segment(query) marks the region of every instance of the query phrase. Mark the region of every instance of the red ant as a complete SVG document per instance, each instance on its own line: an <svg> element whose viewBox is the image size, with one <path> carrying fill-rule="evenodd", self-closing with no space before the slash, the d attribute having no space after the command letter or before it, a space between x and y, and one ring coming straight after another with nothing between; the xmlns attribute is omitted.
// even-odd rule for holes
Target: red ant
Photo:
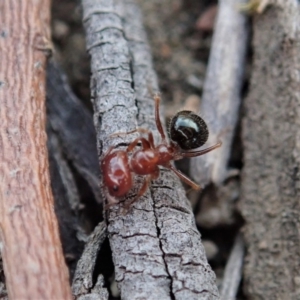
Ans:
<svg viewBox="0 0 300 300"><path fill-rule="evenodd" d="M160 119L159 112L160 97L156 94L155 99L155 119L157 128L162 140L161 143L155 146L152 132L142 128L126 133L127 134L135 132L147 133L149 138L139 137L129 144L126 150L118 150L113 152L114 147L109 148L102 161L102 167L103 181L108 190L109 202L107 208L118 203L114 197L124 197L133 186L132 172L138 175L146 175L146 179L136 196L130 203L126 205L127 208L145 193L149 185L151 180L157 179L160 171L159 166L171 169L177 176L194 189L199 190L200 186L195 183L185 175L172 166L171 161L179 160L185 157L193 157L205 154L221 146L221 141L208 148L201 150L187 151L201 146L208 140L208 132L207 127L202 118L190 111L181 111L173 117L170 123L170 136L171 140L168 144ZM128 156L140 142L143 148L134 152L130 159Z"/></svg>

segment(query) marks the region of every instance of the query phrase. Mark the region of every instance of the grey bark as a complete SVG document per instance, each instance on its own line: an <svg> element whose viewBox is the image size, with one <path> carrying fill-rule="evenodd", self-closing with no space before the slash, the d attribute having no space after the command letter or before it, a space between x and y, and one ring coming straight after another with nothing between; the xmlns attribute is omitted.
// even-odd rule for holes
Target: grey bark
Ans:
<svg viewBox="0 0 300 300"><path fill-rule="evenodd" d="M108 300L108 293L107 289L103 287L104 283L104 279L102 275L98 275L97 281L94 285L93 279L95 266L98 254L105 239L107 234L106 230L107 230L105 223L101 222L98 226L95 227L94 232L90 236L85 246L82 256L78 262L73 280L72 287L72 291L77 300Z"/></svg>
<svg viewBox="0 0 300 300"><path fill-rule="evenodd" d="M246 2L243 0L223 0L219 1L218 12L214 32L207 72L204 85L200 113L208 124L210 136L209 143L216 143L217 140L221 140L223 144L220 148L206 155L192 159L191 164L191 172L194 179L204 186L210 182L217 184L221 183L226 179L228 171L228 162L230 155L232 142L238 118L241 99L241 89L243 82L244 63L247 46L248 35L247 16L239 10L239 5Z"/></svg>
<svg viewBox="0 0 300 300"><path fill-rule="evenodd" d="M245 292L249 295L249 299L300 299L300 220L299 216L300 206L300 172L300 78L299 74L300 66L300 27L299 23L300 15L299 2L295 0L281 1L271 1L269 6L262 15L255 16L253 30L254 34L253 43L254 59L250 90L245 105L245 116L243 122L243 140L245 151L242 187L242 212L246 221L245 232L245 238L248 254L245 263Z"/></svg>
<svg viewBox="0 0 300 300"><path fill-rule="evenodd" d="M215 283L215 276L208 264L190 205L186 199L184 191L175 175L167 170L162 170L161 175L148 190L131 208L127 214L122 214L122 209L123 201L134 198L143 179L136 176L134 188L125 199L121 199L122 203L107 211L106 219L115 268L115 276L123 299L218 299L218 293ZM91 88L94 111L94 119L97 135L98 150L101 160L112 144L118 149L126 147L137 136L137 133L116 137L111 134L133 130L140 126L153 130L157 139L157 133L154 118L154 106L153 95L157 90L157 81L153 69L139 10L132 1L83 0L83 18L87 36L87 48L91 56L92 78Z"/></svg>

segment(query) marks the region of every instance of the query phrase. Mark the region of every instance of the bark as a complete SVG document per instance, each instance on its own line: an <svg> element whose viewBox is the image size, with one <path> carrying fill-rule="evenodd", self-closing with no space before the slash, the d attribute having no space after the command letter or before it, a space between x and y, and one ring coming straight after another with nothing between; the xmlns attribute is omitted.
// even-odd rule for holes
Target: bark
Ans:
<svg viewBox="0 0 300 300"><path fill-rule="evenodd" d="M191 162L191 172L196 181L203 185L212 182L216 184L220 184L228 177L228 164L231 151L232 142L238 119L240 103L241 103L241 89L243 82L244 65L247 46L248 35L247 16L237 9L245 0L223 0L219 2L218 14L215 25L213 39L208 66L207 72L204 85L200 113L208 124L211 144L220 139L223 144L220 148L206 155L195 158Z"/></svg>
<svg viewBox="0 0 300 300"><path fill-rule="evenodd" d="M245 116L243 122L243 139L245 151L242 190L242 212L246 221L245 232L245 239L248 252L246 260L244 277L245 289L250 299L300 299L300 241L299 237L300 223L299 213L300 209L299 169L300 165L300 79L299 75L300 65L300 30L299 21L300 13L299 2L295 0L270 1L269 6L262 15L255 16L253 29L254 33L253 44L254 57L250 89L245 105Z"/></svg>
<svg viewBox="0 0 300 300"><path fill-rule="evenodd" d="M0 77L0 98L1 103L0 116L1 120L0 143L0 205L1 249L8 292L10 299L71 299L71 295L68 278L68 272L64 261L53 204L53 199L50 187L45 128L45 70L46 52L49 47L49 2L45 0L35 1L27 1L5 0L0 3L0 44L1 54Z"/></svg>
<svg viewBox="0 0 300 300"><path fill-rule="evenodd" d="M106 226L103 222L96 226L94 231L89 238L87 242L83 253L77 265L76 270L73 281L72 287L73 295L79 300L87 299L91 300L95 299L100 300L108 300L108 293L107 289L103 287L104 283L103 276L100 274L95 285L93 281L94 271L96 264L98 254L103 243L107 235L107 230Z"/></svg>
<svg viewBox="0 0 300 300"><path fill-rule="evenodd" d="M218 299L218 293L215 283L215 276L208 264L190 205L186 199L184 191L175 175L167 170L162 170L159 179L152 183L150 189L131 208L127 214L122 214L122 203L109 210L106 215L106 219L115 268L115 275L123 299ZM97 134L98 150L101 159L112 144L118 149L123 148L137 136L137 132L129 135L111 136L115 133L132 131L139 126L153 130L157 139L157 133L154 118L154 107L153 94L158 90L156 76L153 70L150 54L142 24L140 12L132 1L83 0L84 25L87 33L87 48L91 56L92 78L92 98L94 109L94 120ZM123 201L134 198L144 178L135 177L135 186Z"/></svg>

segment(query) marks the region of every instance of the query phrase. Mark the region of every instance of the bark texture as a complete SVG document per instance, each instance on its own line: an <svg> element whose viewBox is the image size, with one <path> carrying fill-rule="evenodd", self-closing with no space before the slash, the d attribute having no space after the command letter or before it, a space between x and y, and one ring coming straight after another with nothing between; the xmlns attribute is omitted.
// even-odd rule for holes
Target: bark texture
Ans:
<svg viewBox="0 0 300 300"><path fill-rule="evenodd" d="M123 299L218 299L218 293L215 283L215 276L208 264L190 205L186 199L184 191L175 175L166 170L162 170L161 175L148 190L133 206L127 214L122 214L122 203L117 205L107 212L106 219L115 268L115 275ZM133 1L83 0L84 24L87 34L87 48L91 56L92 76L92 97L94 108L94 120L96 128L99 154L101 159L112 144L118 149L125 148L138 134L111 136L115 133L132 131L139 126L153 130L157 138L156 126L154 119L154 106L153 95L158 90L156 77L152 66L151 57L142 25L140 12ZM132 199L140 188L143 178L135 178L135 186L126 198L121 201Z"/></svg>
<svg viewBox="0 0 300 300"><path fill-rule="evenodd" d="M96 226L94 231L90 236L85 246L85 248L81 257L77 264L76 271L73 280L72 287L73 295L79 300L108 300L108 293L107 289L103 287L104 283L103 275L99 274L96 284L93 281L94 271L98 254L107 234L107 230L106 226L103 222Z"/></svg>
<svg viewBox="0 0 300 300"><path fill-rule="evenodd" d="M241 99L241 89L243 81L244 64L247 46L248 36L248 31L247 16L238 9L239 5L246 2L243 0L219 0L218 12L214 32L208 67L204 85L200 113L208 124L211 143L216 143L217 140L221 140L223 144L220 148L206 155L192 159L191 170L192 174L196 181L203 185L212 182L216 184L220 184L226 179L228 171L228 163L231 151L231 146L238 118Z"/></svg>
<svg viewBox="0 0 300 300"><path fill-rule="evenodd" d="M300 40L300 27L299 23L300 13L299 2L295 0L281 1L269 1L270 5L263 14L254 17L254 29L253 48L254 54L252 75L250 89L245 105L245 116L243 122L243 139L245 150L243 180L242 212L246 221L245 232L246 244L248 252L245 265L245 290L251 299L300 299L300 218L299 214L300 208L300 103L300 54L299 50Z"/></svg>
<svg viewBox="0 0 300 300"><path fill-rule="evenodd" d="M46 53L49 49L49 1L45 0L35 1L26 1L6 0L0 2L0 49L1 53L0 76L0 117L1 121L0 142L0 207L1 249L8 292L10 299L71 299L71 294L68 278L68 272L64 261L53 204L53 199L50 187L45 128L45 71Z"/></svg>

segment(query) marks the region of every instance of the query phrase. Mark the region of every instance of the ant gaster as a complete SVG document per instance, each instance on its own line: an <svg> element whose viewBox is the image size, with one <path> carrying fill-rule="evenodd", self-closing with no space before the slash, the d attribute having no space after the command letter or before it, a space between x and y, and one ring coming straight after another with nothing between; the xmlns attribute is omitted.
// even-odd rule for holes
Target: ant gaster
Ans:
<svg viewBox="0 0 300 300"><path fill-rule="evenodd" d="M130 203L126 205L127 208L145 193L151 181L158 178L159 174L159 165L170 169L183 181L194 189L199 190L200 186L195 183L185 175L172 166L171 162L186 157L193 157L205 154L221 146L221 141L208 148L201 150L192 150L203 145L208 140L208 132L207 127L202 118L190 111L181 111L172 118L169 129L171 141L167 141L160 119L159 112L160 97L156 94L155 99L155 118L157 129L161 137L161 143L155 146L153 135L151 131L140 128L127 133L138 132L148 134L148 138L139 137L129 144L126 150L121 150L113 151L116 147L110 147L102 161L102 167L103 181L108 190L108 198L109 202L108 207L118 203L115 198L122 197L126 195L133 186L133 181L132 174L142 175L146 175L144 182L136 196ZM131 158L127 155L133 151L138 144L141 144L141 149L134 152Z"/></svg>

